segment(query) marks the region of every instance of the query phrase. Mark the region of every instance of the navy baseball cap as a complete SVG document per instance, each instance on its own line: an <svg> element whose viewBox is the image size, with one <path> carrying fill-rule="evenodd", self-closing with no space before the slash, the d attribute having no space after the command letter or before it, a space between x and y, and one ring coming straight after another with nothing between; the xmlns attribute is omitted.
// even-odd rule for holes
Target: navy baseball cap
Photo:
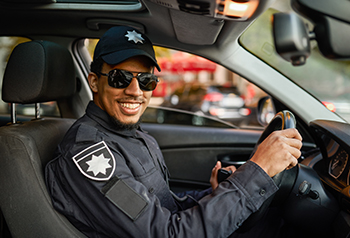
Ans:
<svg viewBox="0 0 350 238"><path fill-rule="evenodd" d="M118 64L134 56L142 55L147 57L151 59L158 71L161 71L156 59L154 50L153 45L149 39L143 34L139 32L135 29L131 27L125 26L116 26L109 29L100 39L96 46L93 59L94 61L100 56L107 64L114 65Z"/></svg>

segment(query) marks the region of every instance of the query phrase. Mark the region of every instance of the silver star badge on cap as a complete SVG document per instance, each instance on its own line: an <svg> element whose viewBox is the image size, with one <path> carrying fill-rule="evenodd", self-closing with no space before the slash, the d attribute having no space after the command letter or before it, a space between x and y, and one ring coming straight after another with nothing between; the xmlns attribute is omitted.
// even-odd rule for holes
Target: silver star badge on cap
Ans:
<svg viewBox="0 0 350 238"><path fill-rule="evenodd" d="M128 41L134 41L134 42L136 45L139 41L142 45L143 44L143 40L144 40L141 35L142 34L137 33L134 29L133 31L127 31L127 34L124 36L128 37Z"/></svg>

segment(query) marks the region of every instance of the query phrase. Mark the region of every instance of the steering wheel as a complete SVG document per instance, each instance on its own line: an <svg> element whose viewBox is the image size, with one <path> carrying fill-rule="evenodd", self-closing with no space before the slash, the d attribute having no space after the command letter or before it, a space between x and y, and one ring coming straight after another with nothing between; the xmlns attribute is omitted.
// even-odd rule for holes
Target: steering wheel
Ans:
<svg viewBox="0 0 350 238"><path fill-rule="evenodd" d="M295 165L292 169L285 170L276 175L272 178L279 189L275 194L269 197L255 213L251 214L248 218L240 227L236 232L242 233L247 231L253 227L262 217L265 213L270 205L278 205L287 198L293 187L295 181L297 177L298 169ZM287 129L296 127L296 121L294 115L289 111L285 110L276 114L275 116L267 126L260 137L251 156L253 156L259 144L265 140L273 131Z"/></svg>

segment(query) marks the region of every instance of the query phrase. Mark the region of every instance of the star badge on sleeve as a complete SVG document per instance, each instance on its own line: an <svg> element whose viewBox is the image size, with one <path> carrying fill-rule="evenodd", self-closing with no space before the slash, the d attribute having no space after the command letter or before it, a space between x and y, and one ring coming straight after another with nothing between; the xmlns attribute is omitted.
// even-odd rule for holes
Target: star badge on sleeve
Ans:
<svg viewBox="0 0 350 238"><path fill-rule="evenodd" d="M134 41L134 42L136 45L139 41L142 45L143 44L144 38L142 38L142 35L138 33L134 30L132 31L127 31L127 35L126 33L125 37L128 37L128 41Z"/></svg>
<svg viewBox="0 0 350 238"><path fill-rule="evenodd" d="M100 181L105 181L109 180L112 176L115 170L116 162L115 164L115 159L113 155L108 147L104 141L95 144L85 149L74 156L73 155L73 160L76 165L82 174L90 179Z"/></svg>

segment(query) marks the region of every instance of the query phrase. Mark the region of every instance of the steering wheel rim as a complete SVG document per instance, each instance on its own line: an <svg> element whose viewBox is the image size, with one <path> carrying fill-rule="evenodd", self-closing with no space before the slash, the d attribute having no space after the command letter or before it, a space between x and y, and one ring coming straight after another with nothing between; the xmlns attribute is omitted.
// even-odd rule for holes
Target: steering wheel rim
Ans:
<svg viewBox="0 0 350 238"><path fill-rule="evenodd" d="M242 233L247 231L250 229L260 220L276 197L278 197L277 201L278 200L283 200L280 198L288 196L292 188L293 188L294 182L297 176L297 165L291 169L283 171L276 175L272 178L277 186L279 187L279 191L278 191L267 199L257 211L253 213L247 218L236 232ZM296 120L293 114L289 110L285 110L277 113L275 116L267 126L261 135L250 158L253 156L259 144L265 140L273 131L287 129L292 128L296 128ZM274 203L278 205L278 202Z"/></svg>

